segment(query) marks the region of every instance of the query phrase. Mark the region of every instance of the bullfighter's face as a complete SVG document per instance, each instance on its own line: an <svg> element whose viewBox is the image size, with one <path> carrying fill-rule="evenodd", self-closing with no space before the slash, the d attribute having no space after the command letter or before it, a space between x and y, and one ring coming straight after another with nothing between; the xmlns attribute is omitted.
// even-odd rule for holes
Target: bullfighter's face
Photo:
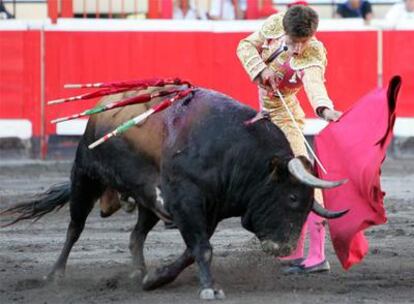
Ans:
<svg viewBox="0 0 414 304"><path fill-rule="evenodd" d="M297 37L286 35L285 38L285 43L288 48L288 54L291 56L299 56L303 53L304 49L308 46L309 42L312 38L312 36L306 37Z"/></svg>
<svg viewBox="0 0 414 304"><path fill-rule="evenodd" d="M405 0L405 5L407 12L414 12L414 0Z"/></svg>

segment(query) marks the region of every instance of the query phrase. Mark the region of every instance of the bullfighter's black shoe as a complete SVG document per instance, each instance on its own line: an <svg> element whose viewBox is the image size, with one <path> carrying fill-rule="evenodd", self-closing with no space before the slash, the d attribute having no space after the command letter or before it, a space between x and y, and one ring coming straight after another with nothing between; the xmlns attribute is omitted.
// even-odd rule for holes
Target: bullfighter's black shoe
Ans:
<svg viewBox="0 0 414 304"><path fill-rule="evenodd" d="M324 261L320 263L313 266L307 267L303 265L295 265L286 267L282 269L282 272L287 275L292 274L309 274L314 273L329 272L330 270L330 265L328 261L324 259Z"/></svg>
<svg viewBox="0 0 414 304"><path fill-rule="evenodd" d="M167 229L178 229L178 228L174 222L164 222L164 228Z"/></svg>
<svg viewBox="0 0 414 304"><path fill-rule="evenodd" d="M288 267L296 266L300 266L305 259L303 258L298 258L296 259L289 259L287 260L283 259L279 259L281 265L284 266L290 266Z"/></svg>

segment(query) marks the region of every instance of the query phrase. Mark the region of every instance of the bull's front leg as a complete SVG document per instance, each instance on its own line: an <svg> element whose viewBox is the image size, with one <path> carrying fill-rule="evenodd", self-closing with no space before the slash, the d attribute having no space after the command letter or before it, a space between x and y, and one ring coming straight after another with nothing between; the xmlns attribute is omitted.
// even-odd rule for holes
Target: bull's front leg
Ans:
<svg viewBox="0 0 414 304"><path fill-rule="evenodd" d="M152 290L158 288L171 282L175 280L178 275L187 267L194 263L194 259L190 251L187 248L184 253L175 261L169 264L149 271L145 277L144 277L142 282L142 286L144 290Z"/></svg>
<svg viewBox="0 0 414 304"><path fill-rule="evenodd" d="M206 214L206 199L199 187L186 177L178 176L176 170L172 178L162 179L162 187L165 200L171 214L187 246L187 251L198 265L199 270L200 292L200 298L204 300L224 299L224 293L221 289L215 288L213 279L210 268L213 251L209 240L216 226L208 218Z"/></svg>
<svg viewBox="0 0 414 304"><path fill-rule="evenodd" d="M225 297L223 290L216 288L210 268L213 254L213 250L209 240L215 228L215 225L208 225L201 209L193 209L194 205L189 203L185 206L191 206L192 212L186 208L183 209L177 217L174 213L174 218L182 236L187 246L187 251L190 252L193 258L197 264L199 269L200 293L200 298L204 300L224 299ZM184 210L190 213L183 212Z"/></svg>
<svg viewBox="0 0 414 304"><path fill-rule="evenodd" d="M200 290L200 299L205 300L224 299L225 295L222 289L215 288L210 268L211 264L213 251L209 241L203 238L198 240L195 244L191 246L191 250L196 261L198 265L199 270Z"/></svg>

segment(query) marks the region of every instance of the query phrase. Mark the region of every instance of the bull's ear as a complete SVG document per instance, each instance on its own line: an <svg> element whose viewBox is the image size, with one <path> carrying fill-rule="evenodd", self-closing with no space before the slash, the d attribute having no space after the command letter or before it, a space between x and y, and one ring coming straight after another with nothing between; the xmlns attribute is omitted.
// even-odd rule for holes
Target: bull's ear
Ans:
<svg viewBox="0 0 414 304"><path fill-rule="evenodd" d="M277 156L273 156L271 160L269 165L272 179L277 181L278 180L283 179L283 175L286 175L287 169L287 164L288 162L284 159L281 158Z"/></svg>

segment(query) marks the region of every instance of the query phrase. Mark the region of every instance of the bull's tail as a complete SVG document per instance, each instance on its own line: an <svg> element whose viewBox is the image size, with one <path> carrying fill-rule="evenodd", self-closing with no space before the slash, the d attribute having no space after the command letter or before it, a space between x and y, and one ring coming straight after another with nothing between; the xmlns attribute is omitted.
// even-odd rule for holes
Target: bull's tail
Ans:
<svg viewBox="0 0 414 304"><path fill-rule="evenodd" d="M1 226L4 227L12 225L22 220L30 219L34 219L36 221L46 214L59 209L69 202L70 198L71 190L71 186L70 182L65 182L67 183L57 184L52 186L46 191L42 193L36 195L30 199L20 202L13 206L1 211L0 215L7 215L16 216L16 218L10 222Z"/></svg>

